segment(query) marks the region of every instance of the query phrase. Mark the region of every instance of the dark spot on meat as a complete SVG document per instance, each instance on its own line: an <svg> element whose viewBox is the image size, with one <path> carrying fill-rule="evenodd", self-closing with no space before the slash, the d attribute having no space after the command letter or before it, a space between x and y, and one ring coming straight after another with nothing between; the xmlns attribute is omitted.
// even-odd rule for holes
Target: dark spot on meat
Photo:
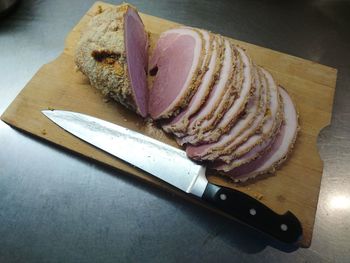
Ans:
<svg viewBox="0 0 350 263"><path fill-rule="evenodd" d="M243 110L238 116L238 118L243 119L247 117L248 112L245 110Z"/></svg>
<svg viewBox="0 0 350 263"><path fill-rule="evenodd" d="M121 54L119 53L113 52L106 50L93 50L91 54L94 59L99 62L103 63L112 64L117 60L120 58Z"/></svg>
<svg viewBox="0 0 350 263"><path fill-rule="evenodd" d="M149 71L149 72L151 76L155 76L156 75L158 71L158 67L156 66Z"/></svg>

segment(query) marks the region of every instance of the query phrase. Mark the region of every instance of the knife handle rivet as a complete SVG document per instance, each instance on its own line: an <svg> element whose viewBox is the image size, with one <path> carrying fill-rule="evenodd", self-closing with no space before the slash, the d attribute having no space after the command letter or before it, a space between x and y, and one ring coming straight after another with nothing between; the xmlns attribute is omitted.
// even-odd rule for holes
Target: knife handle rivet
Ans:
<svg viewBox="0 0 350 263"><path fill-rule="evenodd" d="M288 230L288 226L285 224L281 224L280 227L282 231L287 231Z"/></svg>
<svg viewBox="0 0 350 263"><path fill-rule="evenodd" d="M220 194L220 199L224 201L224 200L228 199L227 198L226 194Z"/></svg>
<svg viewBox="0 0 350 263"><path fill-rule="evenodd" d="M256 216L256 210L253 208L252 207L249 211L250 215L254 216L255 214Z"/></svg>

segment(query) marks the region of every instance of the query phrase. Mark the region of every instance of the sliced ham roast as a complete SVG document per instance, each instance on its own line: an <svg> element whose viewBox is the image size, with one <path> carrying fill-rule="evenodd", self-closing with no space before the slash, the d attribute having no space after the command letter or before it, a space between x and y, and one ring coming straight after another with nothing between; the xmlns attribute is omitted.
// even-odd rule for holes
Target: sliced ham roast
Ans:
<svg viewBox="0 0 350 263"><path fill-rule="evenodd" d="M286 159L295 142L298 128L298 117L293 103L286 90L278 87L271 74L266 70L256 65L250 58L244 49L235 45L228 39L201 29L186 27L175 28L161 33L148 64L148 39L142 22L135 8L126 3L116 7L107 9L94 16L84 31L76 49L75 60L77 67L89 78L91 85L101 90L103 94L110 96L120 103L144 117L149 116L167 132L175 135L178 143L185 146L188 157L205 164L211 169L237 182L246 180L260 174L273 171ZM147 71L151 76L152 87L147 88Z"/></svg>
<svg viewBox="0 0 350 263"><path fill-rule="evenodd" d="M236 99L230 107L224 114L222 118L212 130L208 131L204 134L199 142L202 144L205 143L216 142L222 135L227 133L230 129L236 122L246 108L248 102L250 98L254 92L256 88L256 84L259 85L259 83L256 83L254 78L259 81L257 73L252 64L248 56L243 49L237 48L238 51L243 62L243 76L238 76L240 80L244 77L242 81L237 82L241 85L237 86L238 93Z"/></svg>
<svg viewBox="0 0 350 263"><path fill-rule="evenodd" d="M222 152L223 154L217 158L229 164L233 159L237 159L251 150L257 145L263 143L266 139L271 137L277 130L280 126L281 121L283 117L282 111L283 109L283 105L281 102L279 92L277 86L270 73L264 69L261 69L267 79L268 87L270 94L270 99L261 127L259 123L257 128L253 126L246 130L250 133L249 131L252 127L255 129L255 133L250 137L246 139L243 143L235 141L228 145ZM242 137L246 136L244 133Z"/></svg>
<svg viewBox="0 0 350 263"><path fill-rule="evenodd" d="M213 117L215 111L222 100L227 90L227 86L226 86L230 79L234 70L233 64L235 59L229 41L225 40L221 38L224 48L222 65L219 74L219 76L216 82L207 99L199 111L195 115L191 117L189 121L189 125L186 131L183 135L185 136L194 134L196 131L196 127L198 127L204 120L209 119ZM180 136L179 134L176 135Z"/></svg>
<svg viewBox="0 0 350 263"><path fill-rule="evenodd" d="M215 111L214 116L219 116L209 129L203 129L193 135L183 139L182 142L186 142L194 145L215 142L224 134L228 132L233 125L244 110L249 99L255 88L253 78L253 67L249 57L246 54L242 48L235 47L242 61L242 67L240 72L236 70L234 73L236 74L233 80L233 85L236 92L234 95L228 91L226 93L227 98L223 98L221 105L225 105L227 101L228 108L220 111L220 105L217 111ZM202 123L202 126L207 127L211 122L207 120Z"/></svg>
<svg viewBox="0 0 350 263"><path fill-rule="evenodd" d="M223 171L227 172L232 170L235 168L250 162L258 158L270 149L271 145L276 138L276 134L272 136L273 137L267 139L261 143L254 146L252 149L242 156L238 158L233 160L229 163L225 163L212 166L214 167L212 168L219 171Z"/></svg>
<svg viewBox="0 0 350 263"><path fill-rule="evenodd" d="M236 149L234 154L231 153L229 156L222 156L219 158L227 163L219 167L215 167L219 169L218 170L222 169L226 171L232 170L234 168L242 165L256 159L269 149L271 145L276 138L276 136L279 132L284 117L283 110L283 105L280 96L278 91L278 101L280 105L275 115L272 107L271 115L266 121L263 125L259 134L255 135L250 138Z"/></svg>
<svg viewBox="0 0 350 263"><path fill-rule="evenodd" d="M183 135L186 131L189 124L190 117L197 113L200 108L206 100L216 81L219 75L220 70L222 65L223 44L219 37L212 34L212 43L207 42L212 46L208 45L208 49L212 49L213 52L207 51L206 55L210 60L208 66L208 70L205 74L203 78L202 82L199 87L188 106L168 123L161 126L165 131L169 133L171 132L179 136Z"/></svg>
<svg viewBox="0 0 350 263"><path fill-rule="evenodd" d="M250 98L245 110L245 115L241 117L228 133L223 135L217 142L204 144L197 146L188 145L186 149L187 155L191 158L198 160L215 160L222 152L226 146L251 126L257 118L261 111L263 117L266 107L267 96L266 91L266 83L264 78L263 80L261 75L259 75L258 67L255 67L254 78L254 83L255 89L253 94Z"/></svg>
<svg viewBox="0 0 350 263"><path fill-rule="evenodd" d="M225 50L223 64L221 69L219 78L213 88L206 102L198 113L191 118L190 119L190 123L187 130L186 135L178 139L178 143L183 144L191 143L195 144L200 138L204 132L211 129L222 117L224 113L233 101L237 92L233 79L237 70L243 68L243 64L240 57L237 57L238 53L232 47L229 41L225 39Z"/></svg>
<svg viewBox="0 0 350 263"><path fill-rule="evenodd" d="M202 68L203 58L205 54L205 41L200 31L190 28L183 28L173 29L162 33L150 61L150 70L156 72L152 88L151 88L148 106L149 106L149 113L152 119L168 118L177 114L181 109L186 107L197 90L200 83L201 83L204 72Z"/></svg>
<svg viewBox="0 0 350 263"><path fill-rule="evenodd" d="M253 178L260 174L271 173L286 160L292 149L297 136L298 128L298 115L292 100L288 94L283 88L279 87L279 91L281 95L283 101L284 107L284 120L280 130L276 138L270 147L271 149L253 161L232 170L224 175L231 177L235 181L245 181L251 178Z"/></svg>
<svg viewBox="0 0 350 263"><path fill-rule="evenodd" d="M249 99L254 95L256 90L260 93L261 88L256 86L260 84L259 76L257 75L257 71L254 67L249 69L249 67L245 67L244 72L242 88L239 93L237 98L234 102L232 106L228 109L219 123L211 130L206 132L199 141L201 145L214 143L219 141L220 138L230 132L231 128L235 125L239 118L241 119L245 119L244 114L244 110L248 114L252 109L254 114L254 109L255 108L251 109L251 105L254 100ZM250 119L249 117L245 123L250 123ZM256 96L258 101L260 94ZM248 105L249 100L252 102Z"/></svg>
<svg viewBox="0 0 350 263"><path fill-rule="evenodd" d="M207 69L193 95L183 108L179 109L178 115L163 123L162 127L166 132L174 134L178 143L186 147L187 156L199 162L205 162L210 168L218 171L224 175L231 175L231 171L240 171L241 167L250 167L270 154L275 150L280 151L278 142L288 128L283 114L294 110L293 104L288 103L289 100L285 98L286 92L281 95L278 87L271 74L266 70L254 64L246 53L244 49L234 45L226 39L216 35L208 46L208 38L202 30L205 49L203 54L202 69L207 62ZM169 56L167 52L153 55L165 59ZM168 42L164 46L169 45L177 39L173 37L171 39L159 40ZM165 85L163 89L170 89ZM294 129L293 124L290 129Z"/></svg>
<svg viewBox="0 0 350 263"><path fill-rule="evenodd" d="M89 78L91 85L100 90L105 95L109 96L130 109L145 117L148 112L148 92L146 75L148 63L148 39L142 22L135 8L128 4L122 4L105 10L93 17L83 32L75 53L75 62L79 70Z"/></svg>

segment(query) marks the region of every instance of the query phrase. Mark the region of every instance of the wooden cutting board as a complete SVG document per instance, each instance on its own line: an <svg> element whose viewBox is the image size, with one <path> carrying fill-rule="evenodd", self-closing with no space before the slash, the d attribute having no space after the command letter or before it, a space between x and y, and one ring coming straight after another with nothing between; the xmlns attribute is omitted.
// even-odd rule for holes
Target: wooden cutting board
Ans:
<svg viewBox="0 0 350 263"><path fill-rule="evenodd" d="M236 185L214 174L207 175L210 182L240 190L258 199L278 213L283 213L289 210L295 214L301 222L304 234L300 244L304 247L310 246L323 168L323 164L318 153L316 143L318 134L322 128L330 123L337 71L335 69L302 59L232 39L233 42L245 48L256 63L268 69L279 83L287 89L296 103L300 116L301 130L291 157L275 175L244 185ZM40 111L44 109L62 109L80 112L98 117L132 129L177 147L175 141L131 112L114 102L106 102L99 92L90 86L87 78L75 70L73 59L74 49L83 27L97 11L99 7L106 8L110 5L97 1L68 35L63 53L54 61L43 66L35 75L1 116L2 120L13 126L90 158L111 166L189 199L186 195L173 189L127 164L83 142L59 128L45 117ZM146 28L150 33L152 46L162 31L178 26L176 23L141 13Z"/></svg>

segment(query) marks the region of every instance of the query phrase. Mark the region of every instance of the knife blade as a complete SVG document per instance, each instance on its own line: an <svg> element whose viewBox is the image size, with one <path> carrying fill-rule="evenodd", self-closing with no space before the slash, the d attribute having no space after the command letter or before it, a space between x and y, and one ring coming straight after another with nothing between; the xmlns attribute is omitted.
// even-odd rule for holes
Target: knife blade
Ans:
<svg viewBox="0 0 350 263"><path fill-rule="evenodd" d="M300 223L296 216L289 211L282 215L278 214L257 200L242 192L229 188L219 186L209 183L205 175L206 167L194 162L187 157L185 151L181 150L129 129L85 114L75 112L59 110L43 110L42 113L52 121L65 130L82 140L156 177L178 189L198 198L232 218L286 243L295 243L299 241L302 236L302 228Z"/></svg>

